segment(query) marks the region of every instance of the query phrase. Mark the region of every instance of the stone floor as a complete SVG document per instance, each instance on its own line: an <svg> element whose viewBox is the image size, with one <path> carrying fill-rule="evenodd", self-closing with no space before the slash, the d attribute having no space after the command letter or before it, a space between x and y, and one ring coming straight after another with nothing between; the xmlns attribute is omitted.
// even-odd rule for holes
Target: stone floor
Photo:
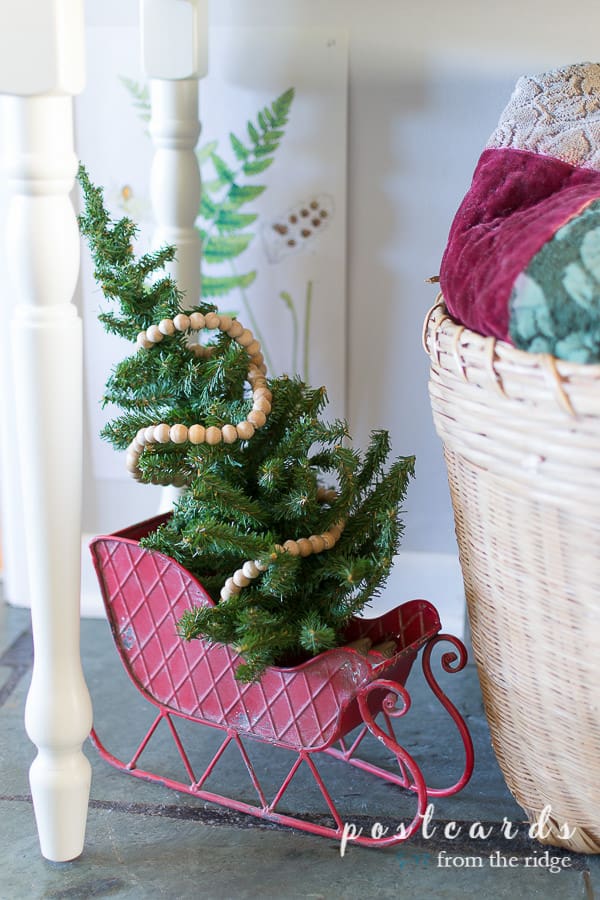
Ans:
<svg viewBox="0 0 600 900"><path fill-rule="evenodd" d="M23 713L32 660L29 613L0 604L0 900L61 900L65 898L313 898L492 898L600 898L600 860L546 849L529 838L523 814L505 786L492 753L474 666L440 680L465 717L475 743L476 763L472 779L459 795L435 801L430 821L406 843L389 849L368 849L349 844L342 859L339 842L274 825L123 774L105 763L88 741L84 747L94 769L84 855L72 863L54 864L43 859L39 851L27 775L35 750L24 732ZM139 740L153 713L125 676L104 620L82 621L82 657L95 711L95 724L105 744L126 754ZM461 770L461 748L451 722L435 700L416 665L407 685L414 704L402 725L402 741L423 768L429 785L453 784ZM393 831L401 821L409 821L415 813L404 791L327 758L319 768L349 822L368 831L377 822ZM209 787L249 800L253 789L244 767L227 749ZM249 741L247 749L266 786L291 765L287 752ZM324 811L317 805L308 770L290 785L288 804L312 821L321 821ZM156 734L156 745L147 749L146 765L175 772L178 762L169 733ZM219 733L195 725L181 733L189 742L191 756L209 751ZM373 740L372 758L388 765L385 748ZM485 840L468 834L472 824L481 822L489 833ZM508 841L499 827L505 818L515 826L516 836ZM442 832L450 820L459 836L449 842Z"/></svg>

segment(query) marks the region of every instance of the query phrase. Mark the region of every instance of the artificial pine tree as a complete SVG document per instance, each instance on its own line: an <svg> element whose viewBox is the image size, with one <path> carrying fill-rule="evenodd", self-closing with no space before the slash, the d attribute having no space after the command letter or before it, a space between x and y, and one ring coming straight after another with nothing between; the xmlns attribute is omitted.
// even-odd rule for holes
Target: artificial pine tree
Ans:
<svg viewBox="0 0 600 900"><path fill-rule="evenodd" d="M231 644L246 659L236 675L243 680L256 679L268 664L294 664L344 641L344 625L376 595L387 578L401 535L400 507L414 464L413 457L399 458L385 469L390 450L388 433L375 431L364 455L349 446L346 422L325 423L320 416L326 404L325 388L313 389L292 376L267 379L259 344L242 325L204 302L180 312L183 299L171 277L156 277L174 255L173 247L135 257L132 243L137 227L126 217L113 224L104 206L102 191L92 185L84 169L78 175L86 205L79 225L90 246L97 279L107 299L118 303L118 310L99 315L106 329L136 343L138 351L118 364L108 380L104 401L119 406L123 413L104 428L102 436L127 454L128 467L139 481L184 487L170 518L143 541L146 547L174 557L201 581L217 605L187 610L180 623L182 636ZM190 335L208 332L208 341L194 345Z"/></svg>

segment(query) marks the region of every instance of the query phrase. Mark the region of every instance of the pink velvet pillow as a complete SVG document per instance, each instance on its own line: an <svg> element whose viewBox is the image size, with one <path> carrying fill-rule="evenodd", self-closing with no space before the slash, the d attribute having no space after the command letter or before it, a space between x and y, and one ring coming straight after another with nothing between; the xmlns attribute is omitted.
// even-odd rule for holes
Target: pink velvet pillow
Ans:
<svg viewBox="0 0 600 900"><path fill-rule="evenodd" d="M600 248L600 204L592 217L587 213L600 198L600 65L587 63L556 70L537 77L520 79L514 93L476 167L472 183L454 219L441 265L441 285L448 310L457 320L473 330L529 348L590 362L600 360L600 272L594 272L596 244ZM559 239L567 234L564 227L586 214L585 226L569 231L569 243ZM598 337L591 337L598 316ZM588 248L581 259L581 243ZM543 265L538 264L543 250Z"/></svg>

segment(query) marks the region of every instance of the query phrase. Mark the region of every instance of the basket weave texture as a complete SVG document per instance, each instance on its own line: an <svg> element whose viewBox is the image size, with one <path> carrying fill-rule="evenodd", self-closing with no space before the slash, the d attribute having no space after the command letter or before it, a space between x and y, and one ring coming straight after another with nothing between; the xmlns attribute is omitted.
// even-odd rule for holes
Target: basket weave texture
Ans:
<svg viewBox="0 0 600 900"><path fill-rule="evenodd" d="M533 823L550 806L546 843L588 853L600 853L600 365L580 365L520 351L508 344L475 333L457 324L446 312L441 296L425 320L424 344L431 360L429 391L435 425L444 447L475 656L494 749L508 786ZM565 838L565 826L575 834Z"/></svg>

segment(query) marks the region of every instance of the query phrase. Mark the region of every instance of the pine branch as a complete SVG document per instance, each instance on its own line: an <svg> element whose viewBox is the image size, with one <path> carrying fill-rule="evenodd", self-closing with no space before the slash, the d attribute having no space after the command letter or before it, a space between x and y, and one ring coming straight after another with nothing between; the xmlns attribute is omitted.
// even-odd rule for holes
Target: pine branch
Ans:
<svg viewBox="0 0 600 900"><path fill-rule="evenodd" d="M174 315L180 306L181 295L172 279L168 277L153 281L153 276L163 270L168 261L174 258L174 247L166 247L154 254L145 254L137 262L134 255L133 243L138 227L126 216L113 223L104 205L103 190L92 184L84 167L80 165L78 175L85 203L85 211L78 218L80 232L87 238L95 268L94 275L108 300L119 302L122 318L128 320L129 324L122 320L118 326L120 332L131 339L142 329L149 326L158 312ZM107 323L114 327L116 323L114 318Z"/></svg>
<svg viewBox="0 0 600 900"><path fill-rule="evenodd" d="M179 624L184 637L227 643L237 648L245 660L236 675L245 679L257 678L267 665L293 664L342 641L347 619L368 604L385 583L402 534L401 507L415 465L412 456L389 462L390 442L386 431L374 432L364 456L350 446L346 422L323 420L327 399L325 388L313 389L297 378L280 377L269 380L271 411L251 439L201 444L145 441L135 461L142 481L187 485L169 520L143 540L144 546L172 557L203 582L217 606L188 610ZM126 449L141 429L163 424L208 427L244 422L253 406L248 387L248 354L227 333L211 339L211 356L197 355L187 345L187 334L177 332L119 362L107 381L104 400L120 410L102 432L117 448ZM136 259L131 245L136 226L126 218L113 224L104 207L102 195L81 169L80 177L86 205L80 221L94 258L96 274L113 308L101 316L106 329L129 337L177 311L180 297L169 277L156 277L172 255L169 247ZM334 545L306 556L283 549L285 542L322 535L339 523L345 525ZM280 107L262 110L252 134L276 134L289 106L289 97ZM248 585L220 600L222 588L235 572L254 559L261 563ZM318 489L326 480L334 482L335 493L322 503ZM215 307L202 303L196 310L206 313Z"/></svg>

